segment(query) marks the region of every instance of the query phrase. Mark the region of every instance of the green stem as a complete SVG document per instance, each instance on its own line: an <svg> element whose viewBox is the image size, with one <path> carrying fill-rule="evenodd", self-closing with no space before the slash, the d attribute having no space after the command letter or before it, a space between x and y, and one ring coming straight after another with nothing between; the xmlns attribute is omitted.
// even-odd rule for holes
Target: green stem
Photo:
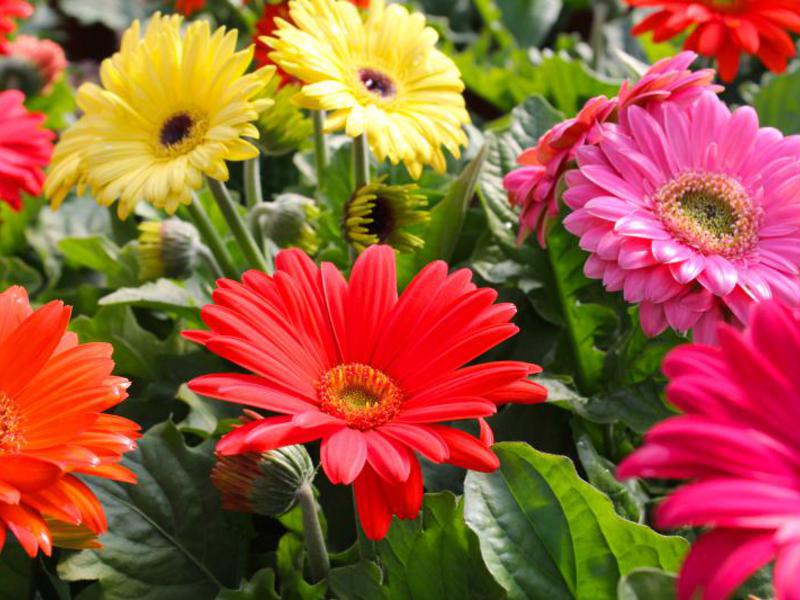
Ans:
<svg viewBox="0 0 800 600"><path fill-rule="evenodd" d="M315 161L317 180L317 190L320 191L322 187L325 173L329 163L329 151L324 131L325 111L312 111L312 118L314 129Z"/></svg>
<svg viewBox="0 0 800 600"><path fill-rule="evenodd" d="M200 256L207 265L213 274L215 278L222 278L225 276L220 267L218 262L206 244L200 243L198 242L196 250L198 255Z"/></svg>
<svg viewBox="0 0 800 600"><path fill-rule="evenodd" d="M298 491L298 499L302 513L305 544L308 556L310 570L312 579L311 583L316 584L327 577L330 567L330 561L320 521L316 503L311 485L307 484Z"/></svg>
<svg viewBox="0 0 800 600"><path fill-rule="evenodd" d="M191 220L197 228L202 238L215 258L219 266L222 273L227 277L232 278L236 278L238 273L220 235L214 227L199 198L195 197L192 202L186 209L189 215Z"/></svg>
<svg viewBox="0 0 800 600"><path fill-rule="evenodd" d="M261 169L260 156L250 159L244 162L244 173L245 195L248 207L254 207L263 202L263 198L261 176Z"/></svg>
<svg viewBox="0 0 800 600"><path fill-rule="evenodd" d="M571 309L572 302L564 288L564 282L559 278L557 268L553 257L552 248L548 248L547 254L554 277L555 285L566 326L569 339L577 371L576 376L576 382L578 389L581 393L588 393L589 379L589 374L580 351L580 342L578 334L578 329L574 313Z"/></svg>
<svg viewBox="0 0 800 600"><path fill-rule="evenodd" d="M595 0L593 8L593 18L591 32L591 44L593 51L593 65L594 70L600 72L604 68L606 47L605 26L607 20L610 12L610 8L606 0Z"/></svg>
<svg viewBox="0 0 800 600"><path fill-rule="evenodd" d="M375 544L367 538L365 533L361 525L357 504L354 491L353 496L353 503L359 553L360 559L363 561L374 561L376 557L375 548Z"/></svg>
<svg viewBox="0 0 800 600"><path fill-rule="evenodd" d="M223 183L213 178L207 178L209 188L241 249L250 267L266 272L268 271L268 266L252 234L243 221L227 189Z"/></svg>
<svg viewBox="0 0 800 600"><path fill-rule="evenodd" d="M370 182L370 160L369 147L365 133L353 139L353 160L356 186L357 190Z"/></svg>

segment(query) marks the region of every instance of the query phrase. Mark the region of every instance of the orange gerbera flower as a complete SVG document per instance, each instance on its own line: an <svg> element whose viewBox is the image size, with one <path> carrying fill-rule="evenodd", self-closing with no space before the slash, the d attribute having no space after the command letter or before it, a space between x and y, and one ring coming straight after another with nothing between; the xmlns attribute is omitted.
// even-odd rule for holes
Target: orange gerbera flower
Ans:
<svg viewBox="0 0 800 600"><path fill-rule="evenodd" d="M796 0L626 0L630 6L659 9L634 27L633 34L638 35L652 30L656 42L666 41L694 27L684 45L685 49L695 51L704 56L717 57L720 75L724 81L732 81L738 72L742 53L755 55L772 71L780 73L786 69L787 63L795 54L795 46L788 32L800 33L800 2Z"/></svg>
<svg viewBox="0 0 800 600"><path fill-rule="evenodd" d="M122 401L127 395L128 379L113 376L112 346L104 343L79 344L76 335L66 331L72 309L57 300L33 311L24 288L13 287L0 294L0 551L10 530L30 556L35 556L40 548L47 555L63 532L88 530L98 536L107 529L104 512L96 496L75 474L92 475L131 483L136 480L132 472L118 464L122 454L134 448L139 429L135 423L118 416L101 413ZM52 532L48 520L61 523Z"/></svg>

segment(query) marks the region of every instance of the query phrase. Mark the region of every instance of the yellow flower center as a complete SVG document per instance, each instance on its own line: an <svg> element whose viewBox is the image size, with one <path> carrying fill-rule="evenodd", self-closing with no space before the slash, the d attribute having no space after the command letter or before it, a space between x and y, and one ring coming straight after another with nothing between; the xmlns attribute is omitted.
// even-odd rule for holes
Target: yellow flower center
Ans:
<svg viewBox="0 0 800 600"><path fill-rule="evenodd" d="M208 128L206 119L194 111L181 111L171 115L164 120L158 134L158 142L157 146L159 155L169 157L179 156L188 153L200 144L203 140Z"/></svg>
<svg viewBox="0 0 800 600"><path fill-rule="evenodd" d="M362 430L372 429L392 420L398 412L402 403L403 395L398 385L384 373L367 365L355 363L336 366L325 373L318 386L318 394L321 409L325 412L345 420L351 428Z"/></svg>
<svg viewBox="0 0 800 600"><path fill-rule="evenodd" d="M751 197L738 180L725 174L713 173L687 172L665 185L655 196L656 210L665 226L679 239L705 254L718 254L731 258L740 257L755 246L758 240L758 232L762 211L753 204Z"/></svg>
<svg viewBox="0 0 800 600"><path fill-rule="evenodd" d="M364 89L373 95L378 97L383 100L393 99L397 94L397 86L391 77L385 73L379 70L371 68L361 68L358 72L359 79Z"/></svg>
<svg viewBox="0 0 800 600"><path fill-rule="evenodd" d="M17 453L20 449L24 441L22 425L23 420L15 403L5 394L0 391L0 455Z"/></svg>

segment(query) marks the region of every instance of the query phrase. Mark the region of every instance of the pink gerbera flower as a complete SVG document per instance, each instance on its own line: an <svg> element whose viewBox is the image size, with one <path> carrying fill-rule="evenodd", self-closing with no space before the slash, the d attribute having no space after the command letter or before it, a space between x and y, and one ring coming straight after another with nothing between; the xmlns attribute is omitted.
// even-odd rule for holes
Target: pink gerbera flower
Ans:
<svg viewBox="0 0 800 600"><path fill-rule="evenodd" d="M6 37L16 29L16 24L15 19L27 18L33 14L33 6L25 0L0 0L0 53L6 52Z"/></svg>
<svg viewBox="0 0 800 600"><path fill-rule="evenodd" d="M687 108L669 101L648 110L633 105L623 115L622 123L597 146L582 148L578 153L578 169L568 174L565 201L574 211L565 220L565 228L581 238L580 246L591 254L584 269L587 276L602 280L609 291L624 291L626 302L641 303L641 324L647 335L657 335L669 326L678 331L694 330L697 341L713 341L719 319L742 325L753 302L776 296L794 304L800 299L798 276L800 260L800 137L784 138L776 129L760 128L755 110L747 106L732 113L715 95L708 92Z"/></svg>
<svg viewBox="0 0 800 600"><path fill-rule="evenodd" d="M49 162L52 154L52 142L54 134L42 126L46 116L41 114L28 112L23 103L25 98L21 92L14 90L0 92L0 201L4 201L17 211L22 205L22 192L35 196L40 195L45 176L43 169Z"/></svg>
<svg viewBox="0 0 800 600"><path fill-rule="evenodd" d="M504 182L511 204L521 207L519 241L523 240L534 230L541 247L545 246L547 227L558 214L557 184L571 165L579 149L586 145L596 145L603 137L606 122L616 122L621 112L633 105L648 107L658 102L669 101L685 104L689 103L706 91L720 92L723 88L713 85L714 72L711 68L694 72L688 69L697 56L694 52L684 52L675 57L662 60L651 67L637 83L623 82L618 98L610 100L602 96L590 99L576 117L556 125L541 138L535 147L525 150L518 158L518 163L523 167L508 174Z"/></svg>
<svg viewBox="0 0 800 600"><path fill-rule="evenodd" d="M724 324L719 328L719 348L695 344L678 348L665 359L664 371L670 380L667 390L668 400L686 414L658 423L647 435L645 445L620 464L618 476L692 480L657 508L656 523L663 528L686 526L711 528L696 542L681 571L678 591L680 600L721 600L730 596L752 573L776 558L774 581L778 600L800 599L800 392L800 314L773 300L754 306L747 330L742 333Z"/></svg>
<svg viewBox="0 0 800 600"><path fill-rule="evenodd" d="M495 304L496 291L476 288L467 269L448 275L445 262L434 262L421 271L398 298L394 251L386 246L371 246L357 259L348 283L331 263L318 268L306 254L293 249L278 254L274 277L253 270L244 275L242 283L222 279L213 296L215 304L204 307L201 315L211 331L186 333L189 338L254 374L213 374L195 378L189 385L196 393L281 414L242 425L222 439L216 450L223 455L264 452L289 445L321 440L321 465L333 484L353 484L360 520L369 539L385 537L393 515L415 519L422 503L423 483L417 452L434 461L489 472L500 464L490 449L492 434L482 418L494 413L499 402L543 402L546 390L527 378L541 369L527 362L494 362L464 366L518 331L509 321L516 312L512 304ZM441 422L480 419L481 440Z"/></svg>

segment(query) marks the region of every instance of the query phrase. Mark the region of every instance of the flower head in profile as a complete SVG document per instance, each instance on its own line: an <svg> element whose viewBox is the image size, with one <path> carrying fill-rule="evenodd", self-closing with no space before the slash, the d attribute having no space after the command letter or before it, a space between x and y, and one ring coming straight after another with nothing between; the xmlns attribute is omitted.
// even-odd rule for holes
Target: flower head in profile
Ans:
<svg viewBox="0 0 800 600"><path fill-rule="evenodd" d="M429 221L426 196L418 193L418 188L415 184L403 185L388 185L382 179L359 188L345 205L343 219L343 229L345 238L358 252L362 252L371 245L386 244L403 253L412 253L424 246L424 240L411 232L408 228Z"/></svg>
<svg viewBox="0 0 800 600"><path fill-rule="evenodd" d="M259 138L254 122L260 112L272 103L268 98L256 98L272 77L274 69L266 68L247 74L254 48L236 52L237 33L220 28L212 32L207 21L194 21L182 32L182 17L155 14L143 34L137 20L125 34L120 51L101 65L101 86L85 83L78 92L78 103L84 114L79 121L65 132L57 146L45 188L46 194L57 208L72 187L89 187L100 204L108 206L119 200L117 213L124 219L132 212L138 201L144 200L172 214L182 204L191 204L193 191L201 188L203 175L226 182L229 177L226 161L240 161L258 156L258 150L247 138Z"/></svg>
<svg viewBox="0 0 800 600"><path fill-rule="evenodd" d="M7 36L15 31L16 27L16 19L22 19L30 17L34 11L33 6L26 0L0 0L0 53L7 53Z"/></svg>
<svg viewBox="0 0 800 600"><path fill-rule="evenodd" d="M521 208L519 242L523 241L531 232L536 232L538 242L544 248L548 226L559 214L558 185L562 177L573 164L578 150L585 145L595 145L601 141L608 123L616 123L630 106L649 107L657 103L669 101L685 106L707 91L718 92L724 89L713 84L714 72L711 68L692 72L690 66L698 56L692 52L684 52L675 57L664 59L649 68L637 82L624 81L617 97L610 100L602 96L589 100L575 118L559 123L541 137L536 146L526 150L517 158L521 167L506 175L504 183L511 204Z"/></svg>
<svg viewBox="0 0 800 600"><path fill-rule="evenodd" d="M620 126L595 147L585 147L578 152L578 168L567 175L568 187L563 199L573 211L565 220L565 227L580 238L580 247L591 253L584 270L588 277L601 279L608 291L623 291L627 302L641 303L640 319L645 333L655 336L670 326L677 331L693 330L697 341L713 342L719 319L742 325L752 304L775 296L793 304L800 300L800 206L796 201L800 175L800 137L785 138L773 128L760 128L756 112L748 106L732 112L713 93L706 93L688 107L669 102L648 111L635 105L626 112Z"/></svg>
<svg viewBox="0 0 800 600"><path fill-rule="evenodd" d="M124 418L102 412L124 401L129 381L113 375L112 346L102 343L79 344L76 335L66 331L71 310L56 300L35 311L30 307L25 289L13 287L0 294L0 406L0 549L11 531L29 555L34 556L40 550L49 555L55 542L62 538L73 548L80 537L88 537L87 544L93 544L92 537L103 533L107 527L103 509L95 495L78 476L94 476L127 482L136 480L132 473L118 464L123 453L132 450L140 431L136 424ZM47 523L57 523L53 530Z"/></svg>
<svg viewBox="0 0 800 600"><path fill-rule="evenodd" d="M45 116L41 114L31 113L24 106L25 97L21 92L14 90L0 92L0 201L7 202L15 211L22 207L22 193L34 196L40 195L45 178L44 169L49 162L53 151L52 142L54 134L43 127Z"/></svg>
<svg viewBox="0 0 800 600"><path fill-rule="evenodd" d="M743 333L723 324L719 332L719 348L695 344L677 348L667 357L663 368L670 381L666 398L684 413L658 424L646 435L646 443L619 466L618 476L691 480L660 505L655 515L659 527L672 528L686 526L707 528L694 546L683 567L678 584L679 600L725 600L757 570L775 559L774 582L778 600L790 600L797 597L800 566L800 442L797 432L800 427L800 383L797 366L800 359L800 314L772 299L753 307L749 326Z"/></svg>
<svg viewBox="0 0 800 600"><path fill-rule="evenodd" d="M683 47L705 56L717 58L721 79L731 82L738 73L742 54L755 55L771 71L782 73L797 50L789 32L800 33L800 4L795 0L626 0L630 6L656 9L633 28L634 35L652 31L655 42L662 42L689 32Z"/></svg>
<svg viewBox="0 0 800 600"><path fill-rule="evenodd" d="M516 310L511 304L495 304L497 292L475 287L467 269L449 274L446 263L434 262L421 271L398 298L394 250L387 246L371 246L357 259L348 282L330 262L318 267L303 253L295 249L278 253L274 276L250 270L240 283L222 279L213 295L214 303L203 308L202 317L210 331L186 332L186 336L253 374L227 373L200 376L189 383L193 392L279 414L238 427L223 438L216 449L222 456L264 451L321 440L321 467L335 484L353 484L360 520L369 539L384 538L393 516L416 518L422 503L423 485L418 454L434 461L482 471L496 470L499 461L489 448L490 430L483 421L481 440L443 422L475 420L494 414L500 402L542 402L547 392L527 377L540 371L535 365L514 361L471 364L480 355L518 332L510 321Z"/></svg>
<svg viewBox="0 0 800 600"><path fill-rule="evenodd" d="M302 82L303 87L296 100L304 108L328 111L327 131L343 130L352 138L365 134L373 152L381 162L388 158L393 164L404 163L412 176L418 179L425 165L431 165L439 172L445 172L446 162L442 146L457 158L468 140L462 126L470 122L463 96L464 85L455 63L435 47L439 35L427 25L423 15L410 12L400 4L386 4L385 0L373 0L364 19L354 4L345 0L293 0L289 3L291 21L279 19L273 35L261 40L275 50L268 56L287 73Z"/></svg>
<svg viewBox="0 0 800 600"><path fill-rule="evenodd" d="M43 86L42 91L47 94L56 82L60 79L67 67L67 60L63 48L51 40L37 38L32 36L20 35L8 44L8 54L26 61L34 66L41 75Z"/></svg>

